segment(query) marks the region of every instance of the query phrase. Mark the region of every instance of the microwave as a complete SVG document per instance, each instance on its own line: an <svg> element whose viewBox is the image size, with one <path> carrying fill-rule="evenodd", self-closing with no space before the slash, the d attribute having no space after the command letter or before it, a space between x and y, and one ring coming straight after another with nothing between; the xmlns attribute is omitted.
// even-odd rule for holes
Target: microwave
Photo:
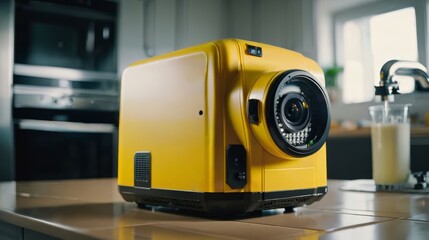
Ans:
<svg viewBox="0 0 429 240"><path fill-rule="evenodd" d="M90 71L111 72L116 72L116 36L117 28L116 23L118 3L116 1L102 0L70 0L66 1L50 0L16 0L15 7L15 63L29 65L59 67Z"/></svg>

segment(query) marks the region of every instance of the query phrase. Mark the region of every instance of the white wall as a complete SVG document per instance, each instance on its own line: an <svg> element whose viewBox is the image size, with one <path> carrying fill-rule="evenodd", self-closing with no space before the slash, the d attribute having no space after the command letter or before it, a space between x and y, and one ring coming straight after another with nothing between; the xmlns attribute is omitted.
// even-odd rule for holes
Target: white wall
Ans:
<svg viewBox="0 0 429 240"><path fill-rule="evenodd" d="M118 71L121 73L126 66L135 61L141 59L145 57L143 46L143 29L142 25L143 19L143 1L139 0L122 0L120 3L118 25Z"/></svg>
<svg viewBox="0 0 429 240"><path fill-rule="evenodd" d="M121 72L131 62L185 47L213 40L231 37L263 42L297 51L311 58L316 58L316 44L314 36L313 0L304 0L300 1L292 0L155 0L120 0L119 27L118 68Z"/></svg>
<svg viewBox="0 0 429 240"><path fill-rule="evenodd" d="M314 14L315 12L316 25L315 25L317 37L317 61L322 67L328 66L332 66L334 63L334 41L333 14L339 11L343 10L368 3L378 1L376 0L344 0L340 1L336 0L315 0L314 3L315 9Z"/></svg>

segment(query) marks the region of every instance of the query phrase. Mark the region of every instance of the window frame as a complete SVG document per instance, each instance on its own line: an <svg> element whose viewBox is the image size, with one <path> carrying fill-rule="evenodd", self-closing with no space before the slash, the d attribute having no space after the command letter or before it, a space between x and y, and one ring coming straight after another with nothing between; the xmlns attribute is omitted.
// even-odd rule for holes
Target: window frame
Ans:
<svg viewBox="0 0 429 240"><path fill-rule="evenodd" d="M334 48L333 46L334 61L335 65L342 65L344 61L343 57L344 53L343 31L343 27L346 22L352 20L381 14L406 8L413 7L415 11L416 19L417 44L418 54L418 61L428 68L429 51L428 50L428 36L429 20L428 16L429 8L429 0L410 0L406 1L400 0L382 0L368 3L333 13L333 32Z"/></svg>

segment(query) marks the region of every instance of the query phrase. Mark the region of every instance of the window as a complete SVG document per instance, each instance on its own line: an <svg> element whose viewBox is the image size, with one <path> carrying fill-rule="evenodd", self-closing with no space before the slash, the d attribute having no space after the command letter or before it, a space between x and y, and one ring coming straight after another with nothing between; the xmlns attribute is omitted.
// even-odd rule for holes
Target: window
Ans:
<svg viewBox="0 0 429 240"><path fill-rule="evenodd" d="M344 70L342 76L341 84L342 92L342 99L344 103L354 103L370 101L374 98L374 85L378 85L379 79L379 72L383 64L389 60L393 59L419 61L418 37L416 19L416 11L414 6L400 6L393 10L385 11L382 8L386 5L375 5L382 9L370 9L367 7L360 10L348 11L338 14L335 19L336 29L336 60L338 65L343 66ZM401 93L410 92L414 90L414 81L403 77L396 79L399 83Z"/></svg>

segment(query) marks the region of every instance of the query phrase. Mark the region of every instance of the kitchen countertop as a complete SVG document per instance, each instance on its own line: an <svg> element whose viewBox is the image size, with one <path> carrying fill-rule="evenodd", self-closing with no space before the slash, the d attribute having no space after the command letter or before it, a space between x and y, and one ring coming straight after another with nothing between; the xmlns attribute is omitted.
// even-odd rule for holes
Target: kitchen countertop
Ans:
<svg viewBox="0 0 429 240"><path fill-rule="evenodd" d="M211 219L199 214L192 214L172 209L164 208L138 209L135 204L124 202L117 190L116 179L37 181L33 182L0 182L0 221L8 223L56 237L67 239L426 239L429 234L429 194L381 193L346 191L340 189L340 187L354 182L350 181L328 180L329 192L322 200L309 206L297 208L291 213L284 214L282 210L271 210L229 220Z"/></svg>
<svg viewBox="0 0 429 240"><path fill-rule="evenodd" d="M341 137L339 138L346 137L370 137L371 132L371 128L369 127L365 127L353 128L349 129L340 127L331 127L329 134L329 137ZM410 130L411 137L429 137L429 127L421 126L412 126Z"/></svg>

